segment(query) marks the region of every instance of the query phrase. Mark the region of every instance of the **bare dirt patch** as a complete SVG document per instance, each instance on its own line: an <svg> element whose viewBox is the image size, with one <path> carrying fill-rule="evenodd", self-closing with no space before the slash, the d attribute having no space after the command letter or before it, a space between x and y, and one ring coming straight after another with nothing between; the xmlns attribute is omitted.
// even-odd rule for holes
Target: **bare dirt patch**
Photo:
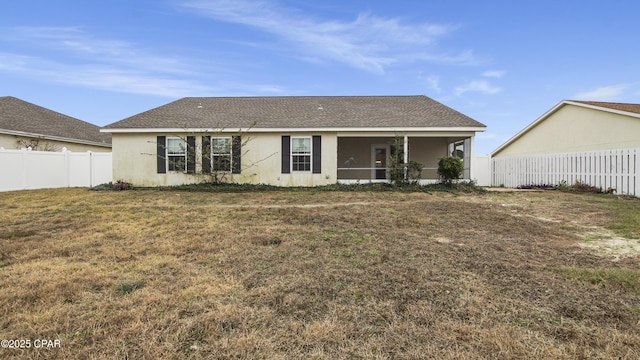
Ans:
<svg viewBox="0 0 640 360"><path fill-rule="evenodd" d="M63 347L54 349L0 349L1 358L332 358L640 358L640 302L640 262L637 255L620 256L615 263L605 251L579 246L607 229L614 239L623 236L611 229L618 204L614 197L546 192L499 193L464 195L446 193L342 192L193 193L164 191L94 192L78 189L2 193L0 207L10 210L0 214L0 326L2 338L60 338ZM640 210L640 201L624 202L625 209ZM625 225L623 230L633 234L636 225Z"/></svg>

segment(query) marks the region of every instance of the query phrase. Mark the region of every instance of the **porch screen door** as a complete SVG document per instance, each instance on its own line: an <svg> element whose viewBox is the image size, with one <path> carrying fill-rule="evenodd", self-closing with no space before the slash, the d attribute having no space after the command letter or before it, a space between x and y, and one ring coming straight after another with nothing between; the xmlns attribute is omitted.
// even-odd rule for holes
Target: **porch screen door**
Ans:
<svg viewBox="0 0 640 360"><path fill-rule="evenodd" d="M374 150L374 159L373 157L374 162L373 166L375 170L375 180L383 180L387 178L386 173L388 154L388 147L375 147Z"/></svg>

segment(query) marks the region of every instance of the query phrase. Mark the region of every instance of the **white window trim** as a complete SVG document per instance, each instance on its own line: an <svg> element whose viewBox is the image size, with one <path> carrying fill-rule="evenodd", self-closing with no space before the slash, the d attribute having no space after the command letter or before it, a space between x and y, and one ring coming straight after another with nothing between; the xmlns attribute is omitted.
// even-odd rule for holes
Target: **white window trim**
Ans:
<svg viewBox="0 0 640 360"><path fill-rule="evenodd" d="M211 137L210 141L211 151L211 155L210 153L211 159L210 158L211 163L211 171L214 172L224 172L231 173L233 169L233 137L223 137L218 136L214 137ZM214 160L216 156L214 153L214 139L228 139L229 141L229 161L230 167L229 165L229 170L215 170L215 162Z"/></svg>
<svg viewBox="0 0 640 360"><path fill-rule="evenodd" d="M166 140L165 155L166 169L168 173L185 173L187 170L187 163L188 145L186 139L178 137L167 137ZM169 154L169 140L181 140L184 144L184 155ZM184 170L169 170L169 156L173 157L184 156Z"/></svg>
<svg viewBox="0 0 640 360"><path fill-rule="evenodd" d="M313 173L313 140L312 136L290 136L290 169L291 173ZM310 150L308 155L304 154L294 154L293 149L294 139L309 139ZM294 160L293 162L294 155L301 156L299 155L305 156L309 156L309 170L294 170Z"/></svg>

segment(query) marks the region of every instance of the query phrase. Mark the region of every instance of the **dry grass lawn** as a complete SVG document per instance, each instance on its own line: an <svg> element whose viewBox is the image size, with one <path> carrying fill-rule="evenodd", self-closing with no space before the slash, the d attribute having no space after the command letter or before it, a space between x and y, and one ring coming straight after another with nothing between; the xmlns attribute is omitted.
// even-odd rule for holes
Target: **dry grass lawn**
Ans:
<svg viewBox="0 0 640 360"><path fill-rule="evenodd" d="M552 358L640 358L640 259L638 255L640 199L547 192L497 193L462 195L447 193L344 192L294 192L220 193L161 191L98 192L82 189L49 190L0 193L0 339L60 339L60 348L0 349L0 358L168 359L285 359Z"/></svg>

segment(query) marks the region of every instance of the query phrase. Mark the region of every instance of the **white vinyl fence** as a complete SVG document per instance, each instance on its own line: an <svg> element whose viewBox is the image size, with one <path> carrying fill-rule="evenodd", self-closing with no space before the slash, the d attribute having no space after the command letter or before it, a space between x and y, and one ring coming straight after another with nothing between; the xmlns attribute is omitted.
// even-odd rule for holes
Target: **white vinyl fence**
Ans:
<svg viewBox="0 0 640 360"><path fill-rule="evenodd" d="M6 191L32 189L71 187L90 187L112 181L112 152L71 152L64 149L60 152L32 151L26 149L18 150L9 150L0 148L0 191Z"/></svg>
<svg viewBox="0 0 640 360"><path fill-rule="evenodd" d="M617 194L640 196L640 149L623 149L570 153L536 155L519 157L497 158L492 158L492 186L503 186L512 188L529 185L555 185L565 182L569 186L577 181L606 190L610 188L615 190Z"/></svg>
<svg viewBox="0 0 640 360"><path fill-rule="evenodd" d="M491 157L488 155L477 155L472 157L472 162L470 178L475 181L477 186L491 186L491 179L492 175L491 170Z"/></svg>

